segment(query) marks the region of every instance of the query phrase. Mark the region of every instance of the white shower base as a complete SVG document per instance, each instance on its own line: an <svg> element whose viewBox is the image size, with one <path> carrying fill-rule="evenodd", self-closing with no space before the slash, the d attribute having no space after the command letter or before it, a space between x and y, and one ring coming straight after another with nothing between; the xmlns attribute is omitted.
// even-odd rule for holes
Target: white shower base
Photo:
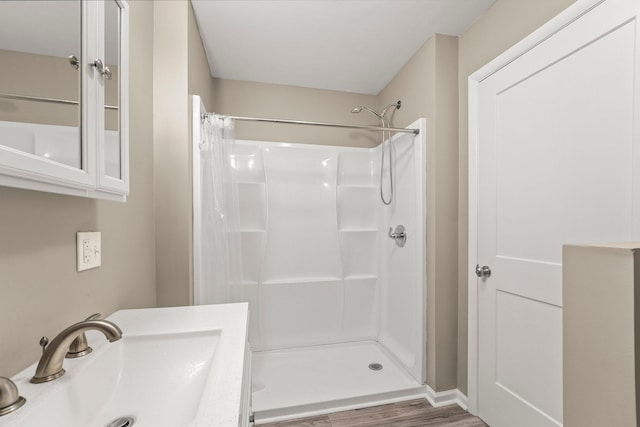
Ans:
<svg viewBox="0 0 640 427"><path fill-rule="evenodd" d="M381 345L374 341L360 341L354 342L272 351L254 352L252 360L252 408L257 424L333 412L338 410L353 409L425 396L425 387L408 374ZM369 363L381 363L384 369L377 371L369 369Z"/></svg>

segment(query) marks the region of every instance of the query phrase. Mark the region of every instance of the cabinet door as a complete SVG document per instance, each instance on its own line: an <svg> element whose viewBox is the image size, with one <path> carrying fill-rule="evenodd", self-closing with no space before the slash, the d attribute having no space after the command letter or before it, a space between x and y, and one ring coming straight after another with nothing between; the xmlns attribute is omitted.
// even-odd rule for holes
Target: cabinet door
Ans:
<svg viewBox="0 0 640 427"><path fill-rule="evenodd" d="M98 155L98 189L121 194L127 194L129 189L128 168L128 35L128 8L125 2L117 0L106 0L99 3L101 9L98 16L98 25L103 27L103 31L99 31L98 58L102 58L104 68L98 79L98 117L97 140L99 144Z"/></svg>
<svg viewBox="0 0 640 427"><path fill-rule="evenodd" d="M88 68L86 34L87 9L82 1L0 1L0 184L15 185L14 181L21 178L26 182L23 187L46 190L48 185L63 185L82 189L92 187L95 182L95 155L88 149L85 105L87 101ZM48 182L40 186L36 181Z"/></svg>

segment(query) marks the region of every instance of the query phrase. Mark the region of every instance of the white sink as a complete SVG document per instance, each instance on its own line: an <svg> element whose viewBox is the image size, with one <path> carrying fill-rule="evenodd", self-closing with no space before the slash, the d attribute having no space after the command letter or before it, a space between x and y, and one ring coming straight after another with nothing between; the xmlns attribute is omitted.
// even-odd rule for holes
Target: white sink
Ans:
<svg viewBox="0 0 640 427"><path fill-rule="evenodd" d="M194 418L214 358L220 330L212 331L158 335L125 336L120 340L104 347L100 353L87 360L87 365L53 396L34 409L30 422L34 425L47 426L53 416L62 425L86 425L105 426L122 415L134 417L135 424L178 426L188 425Z"/></svg>
<svg viewBox="0 0 640 427"><path fill-rule="evenodd" d="M105 427L118 418L132 417L134 427L227 426L239 426L242 401L242 388L246 349L247 319L247 304L220 305L119 311L108 318L123 330L123 339L109 344L101 333L92 331L86 335L94 351L81 359L67 359L64 363L66 374L57 380L42 384L29 384L35 369L34 365L13 378L27 403L24 407L0 420L0 425L15 426L78 426Z"/></svg>

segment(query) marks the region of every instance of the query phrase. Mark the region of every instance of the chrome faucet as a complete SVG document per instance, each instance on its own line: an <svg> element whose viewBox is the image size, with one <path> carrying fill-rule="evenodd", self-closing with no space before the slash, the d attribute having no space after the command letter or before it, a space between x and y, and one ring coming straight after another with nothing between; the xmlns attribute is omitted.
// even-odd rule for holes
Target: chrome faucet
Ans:
<svg viewBox="0 0 640 427"><path fill-rule="evenodd" d="M92 319L79 322L70 326L58 334L54 339L44 350L39 362L34 376L30 382L33 383L42 383L54 380L62 376L66 372L62 367L65 356L74 340L88 330L97 330L103 333L110 343L122 339L122 332L118 326L111 322L106 320L98 320Z"/></svg>

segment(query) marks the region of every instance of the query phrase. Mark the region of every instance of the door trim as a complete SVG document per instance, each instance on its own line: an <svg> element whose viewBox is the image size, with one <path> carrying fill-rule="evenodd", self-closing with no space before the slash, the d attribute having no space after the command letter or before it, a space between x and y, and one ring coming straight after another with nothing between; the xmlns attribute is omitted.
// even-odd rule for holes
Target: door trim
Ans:
<svg viewBox="0 0 640 427"><path fill-rule="evenodd" d="M478 172L479 168L478 159L478 139L477 134L479 109L478 102L479 85L485 79L506 66L573 22L606 0L578 0L558 15L468 77L468 123L469 127L468 144L468 189L468 210L469 214L468 233L468 387L467 391L468 403L468 411L477 416L479 408L478 329L478 305L477 278L475 272L475 266L478 262Z"/></svg>

